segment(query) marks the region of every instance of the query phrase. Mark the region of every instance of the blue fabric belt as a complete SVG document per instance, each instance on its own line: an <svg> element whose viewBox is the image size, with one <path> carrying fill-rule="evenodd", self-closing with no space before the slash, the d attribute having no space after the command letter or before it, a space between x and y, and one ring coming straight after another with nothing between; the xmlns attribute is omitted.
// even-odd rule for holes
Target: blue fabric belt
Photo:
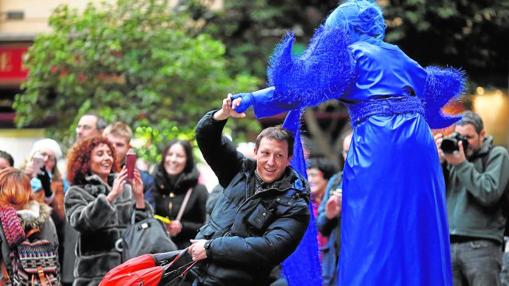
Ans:
<svg viewBox="0 0 509 286"><path fill-rule="evenodd" d="M354 126L360 123L369 117L375 115L391 115L407 113L419 113L424 115L424 107L420 98L415 96L404 96L400 97L392 97L380 99L369 100L369 101L352 104L347 104L351 119L352 125Z"/></svg>

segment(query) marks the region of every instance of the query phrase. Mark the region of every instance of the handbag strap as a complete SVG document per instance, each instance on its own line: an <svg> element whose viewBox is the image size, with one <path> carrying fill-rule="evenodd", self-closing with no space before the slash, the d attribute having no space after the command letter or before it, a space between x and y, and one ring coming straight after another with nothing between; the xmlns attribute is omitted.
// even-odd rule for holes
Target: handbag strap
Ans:
<svg viewBox="0 0 509 286"><path fill-rule="evenodd" d="M177 255L176 255L172 261L163 267L163 268L165 271L174 265L182 256L188 252L188 248L190 247L188 247L184 249Z"/></svg>
<svg viewBox="0 0 509 286"><path fill-rule="evenodd" d="M192 261L190 262L185 264L176 269L165 274L166 275L176 272L181 271L183 271L172 279L173 280L167 281L170 283L176 281L176 279L182 279L182 282L185 277L186 277L188 273L196 264L200 262L201 261ZM163 267L165 273L169 268L170 268L183 256L187 253L188 253L189 247L187 247L180 252L170 263L164 266ZM180 285L180 282L179 284L176 285Z"/></svg>
<svg viewBox="0 0 509 286"><path fill-rule="evenodd" d="M193 189L191 188L189 188L186 194L175 220L180 221L182 217L191 195Z"/></svg>
<svg viewBox="0 0 509 286"><path fill-rule="evenodd" d="M40 229L36 227L33 228L32 228L26 233L26 237L27 239L31 237L36 234L40 233Z"/></svg>

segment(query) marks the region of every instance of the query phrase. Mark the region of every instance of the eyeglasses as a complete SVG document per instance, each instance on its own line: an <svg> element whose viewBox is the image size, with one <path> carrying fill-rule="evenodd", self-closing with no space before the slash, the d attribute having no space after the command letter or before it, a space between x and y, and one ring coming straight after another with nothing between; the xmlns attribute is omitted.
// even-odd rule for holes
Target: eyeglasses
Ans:
<svg viewBox="0 0 509 286"><path fill-rule="evenodd" d="M43 152L40 153L42 157L44 157L45 160L46 158L51 160L55 160L56 159L55 156L49 153Z"/></svg>

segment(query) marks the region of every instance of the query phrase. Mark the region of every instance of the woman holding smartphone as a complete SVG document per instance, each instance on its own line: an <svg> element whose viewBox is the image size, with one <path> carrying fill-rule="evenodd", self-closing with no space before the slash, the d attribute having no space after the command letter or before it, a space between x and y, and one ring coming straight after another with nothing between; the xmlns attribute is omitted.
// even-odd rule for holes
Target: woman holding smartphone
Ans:
<svg viewBox="0 0 509 286"><path fill-rule="evenodd" d="M67 180L63 178L56 162L62 158L63 153L57 141L49 138L45 138L35 142L32 146L30 153L30 160L27 161L24 171L31 178L32 194L34 199L41 203L46 203L52 208L51 215L56 227L59 241L59 262L63 266L64 242L64 227L65 223L64 204L64 196L69 186Z"/></svg>
<svg viewBox="0 0 509 286"><path fill-rule="evenodd" d="M82 141L73 146L68 156L67 174L71 185L65 197L66 216L71 226L79 232L78 242L76 248L77 257L74 270L75 278L73 285L98 285L105 274L111 269L121 263L121 253L115 249L115 244L130 223L131 216L135 211L137 220L143 219L151 215L144 202L143 185L139 172L135 169L133 182L128 185L126 168L115 174L118 169L114 148L104 136L90 138Z"/></svg>

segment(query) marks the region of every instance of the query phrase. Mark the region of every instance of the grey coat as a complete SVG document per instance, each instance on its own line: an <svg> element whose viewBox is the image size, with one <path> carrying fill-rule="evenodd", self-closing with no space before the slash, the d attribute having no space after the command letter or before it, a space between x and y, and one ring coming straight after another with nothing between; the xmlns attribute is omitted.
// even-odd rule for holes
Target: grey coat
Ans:
<svg viewBox="0 0 509 286"><path fill-rule="evenodd" d="M134 210L138 221L151 215L151 210L136 210L134 197L130 187L126 184L126 188L122 193L112 204L105 199L110 190L110 186L101 181L96 175L86 177L86 184L71 186L66 194L64 202L66 216L71 226L79 232L76 248L77 257L75 262L74 273L75 280L73 285L98 285L107 272L121 263L121 253L115 249L115 244L129 224Z"/></svg>

